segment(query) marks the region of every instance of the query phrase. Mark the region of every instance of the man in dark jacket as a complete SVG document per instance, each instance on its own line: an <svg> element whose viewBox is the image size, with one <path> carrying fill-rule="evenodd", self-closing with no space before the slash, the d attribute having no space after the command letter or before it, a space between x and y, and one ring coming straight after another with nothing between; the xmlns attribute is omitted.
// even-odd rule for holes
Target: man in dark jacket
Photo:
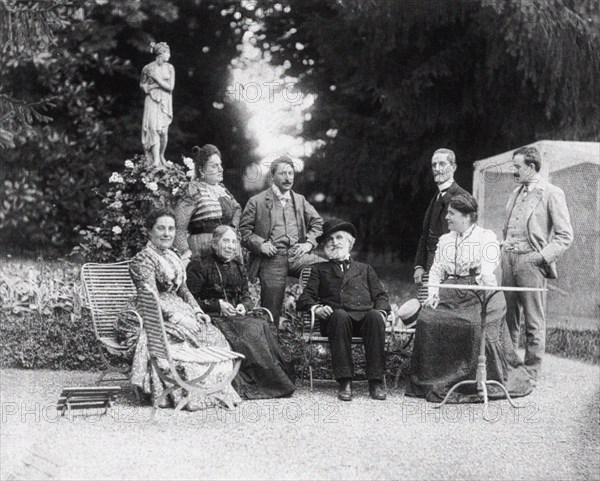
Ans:
<svg viewBox="0 0 600 481"><path fill-rule="evenodd" d="M440 236L449 232L445 217L447 213L450 200L456 195L468 193L454 181L454 173L456 169L456 161L454 152L448 149L439 149L434 152L431 163L434 180L437 185L438 191L431 201L426 212L422 228L422 233L419 241L414 263L414 282L419 285L426 281L425 277L433 263L438 241Z"/></svg>
<svg viewBox="0 0 600 481"><path fill-rule="evenodd" d="M349 402L352 398L352 386L353 368L351 342L353 335L363 337L367 367L366 371L371 398L379 400L386 400L386 394L382 383L385 366L385 321L391 309L386 291L370 265L357 262L351 259L350 254L356 235L356 229L351 223L338 219L331 219L324 224L323 233L317 240L324 245L325 253L329 261L316 264L312 267L311 274L306 287L296 303L299 310L308 310L313 308L316 316L321 320L321 334L329 338L332 353L333 375L339 383L338 399Z"/></svg>

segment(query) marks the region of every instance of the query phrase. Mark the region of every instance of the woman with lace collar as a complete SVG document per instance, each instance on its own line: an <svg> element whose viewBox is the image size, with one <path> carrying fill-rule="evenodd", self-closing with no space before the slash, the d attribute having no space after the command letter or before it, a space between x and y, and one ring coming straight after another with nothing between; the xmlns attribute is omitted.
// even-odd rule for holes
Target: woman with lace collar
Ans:
<svg viewBox="0 0 600 481"><path fill-rule="evenodd" d="M138 290L145 285L157 292L169 343L174 347L190 349L205 347L218 347L230 350L228 342L218 329L212 324L209 316L205 313L187 287L185 270L182 260L172 247L176 229L175 213L167 209L159 209L151 212L145 220L150 239L148 243L130 262L130 274L135 285ZM131 382L154 400L163 392L164 386L149 362L146 333L142 330L139 334L132 363ZM192 399L186 406L189 411L212 405L224 404L230 408L241 400L230 384L224 389L208 397ZM229 360L217 364L203 382L209 385L215 385L227 377L233 369L233 363ZM202 375L206 370L206 366L190 362L177 361L178 368L182 372L185 379L193 379ZM172 401L176 404L184 393L180 389L174 392ZM116 326L125 331L132 328L125 322L121 322ZM158 359L159 368L168 369L168 363L164 360ZM122 336L131 339L131 331Z"/></svg>

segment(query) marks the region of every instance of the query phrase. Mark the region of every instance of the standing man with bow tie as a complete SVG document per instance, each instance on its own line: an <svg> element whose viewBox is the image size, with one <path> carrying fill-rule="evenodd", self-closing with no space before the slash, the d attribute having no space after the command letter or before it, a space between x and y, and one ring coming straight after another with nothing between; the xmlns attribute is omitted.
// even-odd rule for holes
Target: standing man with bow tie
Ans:
<svg viewBox="0 0 600 481"><path fill-rule="evenodd" d="M312 205L303 196L292 191L295 173L292 159L287 156L282 156L273 161L270 167L272 186L251 198L243 211L239 226L242 243L251 252L249 272L249 277L253 279L258 276L261 287L261 306L269 309L273 315L276 325L279 326L288 273L297 277L303 268L323 259L311 253L317 244L317 238L322 232L323 220Z"/></svg>
<svg viewBox="0 0 600 481"><path fill-rule="evenodd" d="M419 241L414 263L414 282L419 285L426 281L427 274L433 263L438 241L440 236L449 232L446 217L450 201L456 194L469 194L454 181L454 174L457 168L454 151L442 148L434 152L431 162L434 180L437 185L438 191L431 201L426 212L422 227L422 232Z"/></svg>
<svg viewBox="0 0 600 481"><path fill-rule="evenodd" d="M516 182L520 184L512 193L507 205L507 219L503 233L502 270L502 286L542 288L546 286L546 278L557 278L556 263L557 258L568 249L573 240L573 232L564 193L560 188L542 180L539 173L541 166L541 155L535 147L523 147L513 153L513 174ZM534 379L538 378L545 349L545 292L510 292L505 292L507 307L506 321L516 351L518 347L521 322L521 308L525 319L526 343L525 363Z"/></svg>
<svg viewBox="0 0 600 481"><path fill-rule="evenodd" d="M321 334L329 338L332 356L333 374L339 384L338 399L345 401L352 401L352 388L353 366L351 347L352 335L363 337L366 361L366 376L369 382L370 397L377 400L386 400L386 394L382 384L385 366L385 321L391 309L386 291L371 265L355 262L350 256L356 235L356 229L351 223L338 219L331 219L325 223L322 235L317 240L324 245L324 251L329 261L313 265L306 287L297 302L297 310L307 310L316 305L315 314L321 321Z"/></svg>

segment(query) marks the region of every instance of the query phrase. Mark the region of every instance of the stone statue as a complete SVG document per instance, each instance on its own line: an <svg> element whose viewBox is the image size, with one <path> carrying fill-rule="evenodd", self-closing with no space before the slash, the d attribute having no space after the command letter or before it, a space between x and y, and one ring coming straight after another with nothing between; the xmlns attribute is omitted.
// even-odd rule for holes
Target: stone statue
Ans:
<svg viewBox="0 0 600 481"><path fill-rule="evenodd" d="M142 130L142 142L148 163L155 167L159 167L165 164L166 160L164 156L168 140L168 129L173 117L172 104L172 94L175 82L175 74L174 67L168 62L170 58L170 50L168 45L164 42L150 44L151 51L156 55L156 60L143 67L141 75L140 86L146 94L144 108Z"/></svg>

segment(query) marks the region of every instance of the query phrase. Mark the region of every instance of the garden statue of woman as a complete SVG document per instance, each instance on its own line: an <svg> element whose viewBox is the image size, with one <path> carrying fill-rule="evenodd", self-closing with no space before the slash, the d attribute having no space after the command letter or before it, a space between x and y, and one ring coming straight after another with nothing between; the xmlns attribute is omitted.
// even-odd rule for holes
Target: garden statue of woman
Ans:
<svg viewBox="0 0 600 481"><path fill-rule="evenodd" d="M168 140L168 129L173 117L172 104L172 93L175 82L175 72L173 66L168 63L170 56L169 46L164 42L150 44L151 51L156 55L156 59L144 67L141 75L140 86L146 94L144 107L142 131L142 142L147 160L152 165L157 167L167 163L164 155Z"/></svg>

